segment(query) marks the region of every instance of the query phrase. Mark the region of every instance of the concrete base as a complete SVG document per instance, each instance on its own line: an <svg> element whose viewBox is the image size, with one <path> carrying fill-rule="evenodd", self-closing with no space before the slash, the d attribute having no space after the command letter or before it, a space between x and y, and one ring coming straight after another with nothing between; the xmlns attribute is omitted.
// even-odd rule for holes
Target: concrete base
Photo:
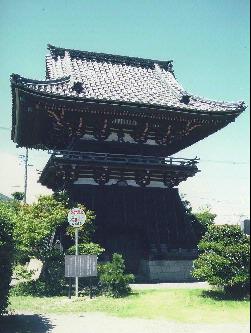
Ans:
<svg viewBox="0 0 251 333"><path fill-rule="evenodd" d="M141 260L140 264L139 273L139 278L146 282L192 282L197 280L192 277L191 273L193 269L193 260Z"/></svg>

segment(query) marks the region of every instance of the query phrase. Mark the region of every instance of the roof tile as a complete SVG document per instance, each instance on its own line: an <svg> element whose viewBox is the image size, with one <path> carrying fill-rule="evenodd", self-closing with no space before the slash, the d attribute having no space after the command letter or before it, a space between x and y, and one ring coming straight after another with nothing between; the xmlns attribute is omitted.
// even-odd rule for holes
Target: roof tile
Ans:
<svg viewBox="0 0 251 333"><path fill-rule="evenodd" d="M69 50L50 47L50 55L46 56L47 77L48 81L36 81L19 78L19 82L32 89L45 92L56 95L76 96L82 99L86 98L90 99L120 102L131 102L168 107L172 107L189 110L208 111L206 112L219 111L241 111L245 108L243 102L231 103L212 101L188 94L176 80L169 62L162 62L145 59L133 58ZM83 88L75 90L76 83ZM68 76L68 80L64 79Z"/></svg>

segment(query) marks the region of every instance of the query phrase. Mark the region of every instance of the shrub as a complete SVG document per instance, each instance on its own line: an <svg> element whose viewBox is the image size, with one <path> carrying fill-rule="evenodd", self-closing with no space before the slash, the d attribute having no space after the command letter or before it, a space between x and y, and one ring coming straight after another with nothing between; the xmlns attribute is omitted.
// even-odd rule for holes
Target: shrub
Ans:
<svg viewBox="0 0 251 333"><path fill-rule="evenodd" d="M58 250L54 249L48 251L43 260L43 267L40 276L38 280L38 284L44 284L44 296L48 296L61 295L65 293L66 286L65 273L64 255Z"/></svg>
<svg viewBox="0 0 251 333"><path fill-rule="evenodd" d="M62 295L66 293L66 281L64 275L64 258L63 254L58 251L54 249L49 251L44 257L43 262L43 267L39 278L36 280L25 281L17 284L11 291L12 295L20 295L27 296L25 295L42 296L51 296Z"/></svg>
<svg viewBox="0 0 251 333"><path fill-rule="evenodd" d="M79 244L78 249L79 254L91 255L95 255L100 256L105 250L98 244L91 242L89 243L85 243ZM75 255L75 246L76 245L72 246L67 250L67 254Z"/></svg>
<svg viewBox="0 0 251 333"><path fill-rule="evenodd" d="M13 276L16 281L27 281L31 280L32 276L34 273L34 271L32 270L28 270L26 266L25 265L17 264L14 268L13 272Z"/></svg>
<svg viewBox="0 0 251 333"><path fill-rule="evenodd" d="M14 247L12 236L12 226L7 218L4 218L3 214L1 214L1 208L0 210L0 315L5 312L8 305L8 298L9 292L12 273L12 266Z"/></svg>
<svg viewBox="0 0 251 333"><path fill-rule="evenodd" d="M115 297L120 297L128 295L131 291L129 284L134 281L134 276L131 274L125 274L125 266L123 257L119 254L115 253L112 258L112 261L108 263L99 266L99 276L101 288L102 292L110 296Z"/></svg>
<svg viewBox="0 0 251 333"><path fill-rule="evenodd" d="M36 281L32 280L30 281L21 282L11 288L11 295L14 296L31 296L29 295L36 296L46 296L45 293L45 289L46 289L44 284L37 280Z"/></svg>
<svg viewBox="0 0 251 333"><path fill-rule="evenodd" d="M199 244L199 249L201 253L198 258L194 263L195 268L193 272L194 277L208 281L212 285L223 288L225 292L235 294L247 293L249 291L250 281L250 270L249 266L250 256L249 238L244 234L238 226L223 225L221 226L210 226L207 232Z"/></svg>
<svg viewBox="0 0 251 333"><path fill-rule="evenodd" d="M196 247L211 225L213 225L216 217L217 215L212 212L209 206L202 207L196 212L192 211L192 207L190 202L184 198L184 194L182 197L181 195L183 205L186 213L189 216L192 229L194 233L195 239L195 244L194 244Z"/></svg>

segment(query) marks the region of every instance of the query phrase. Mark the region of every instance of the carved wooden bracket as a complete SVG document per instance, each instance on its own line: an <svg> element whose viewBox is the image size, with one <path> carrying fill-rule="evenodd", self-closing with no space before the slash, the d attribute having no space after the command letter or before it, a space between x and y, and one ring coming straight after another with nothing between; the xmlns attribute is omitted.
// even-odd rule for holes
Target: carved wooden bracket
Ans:
<svg viewBox="0 0 251 333"><path fill-rule="evenodd" d="M59 187L66 188L70 185L75 181L77 180L79 175L79 171L76 165L68 165L70 166L59 165L55 175L57 180L57 183Z"/></svg>
<svg viewBox="0 0 251 333"><path fill-rule="evenodd" d="M109 170L104 168L100 169L96 169L95 168L93 177L95 181L95 182L99 184L100 185L105 185L109 180Z"/></svg>
<svg viewBox="0 0 251 333"><path fill-rule="evenodd" d="M162 145L166 145L172 142L174 135L174 131L172 127L172 125L168 125L165 129L163 127L158 129L156 133L156 135L155 140L157 144Z"/></svg>
<svg viewBox="0 0 251 333"><path fill-rule="evenodd" d="M144 143L148 140L147 139L149 128L149 123L147 122L141 122L139 125L131 135L135 142L140 143Z"/></svg>
<svg viewBox="0 0 251 333"><path fill-rule="evenodd" d="M94 136L97 140L102 141L106 140L110 134L111 132L110 127L110 123L108 119L104 119L101 121L95 126L94 131Z"/></svg>
<svg viewBox="0 0 251 333"><path fill-rule="evenodd" d="M65 143L66 145L70 143L71 142L73 138L78 138L83 136L85 132L86 128L86 124L82 116L74 117L70 117L68 113L67 116L64 110L60 111L54 111L48 110L48 114L52 119L52 125L53 129L51 132L52 138L49 140L56 143L56 145L59 144Z"/></svg>
<svg viewBox="0 0 251 333"><path fill-rule="evenodd" d="M137 171L135 174L135 180L137 184L143 187L144 187L150 184L150 171L146 170L148 171Z"/></svg>

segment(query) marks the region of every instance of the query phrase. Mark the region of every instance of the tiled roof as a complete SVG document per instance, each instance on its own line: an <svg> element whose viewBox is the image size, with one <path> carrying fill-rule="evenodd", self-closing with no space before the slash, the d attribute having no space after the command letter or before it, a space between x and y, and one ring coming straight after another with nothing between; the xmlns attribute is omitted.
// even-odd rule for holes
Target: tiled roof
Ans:
<svg viewBox="0 0 251 333"><path fill-rule="evenodd" d="M231 103L221 102L208 100L188 94L179 84L174 76L171 61L161 61L127 57L58 48L49 45L50 54L46 58L46 63L47 81L39 81L24 79L19 76L12 76L13 81L33 90L55 95L72 96L82 99L90 99L123 103L134 103L155 106L207 112L239 112L244 111L245 107L243 102Z"/></svg>

